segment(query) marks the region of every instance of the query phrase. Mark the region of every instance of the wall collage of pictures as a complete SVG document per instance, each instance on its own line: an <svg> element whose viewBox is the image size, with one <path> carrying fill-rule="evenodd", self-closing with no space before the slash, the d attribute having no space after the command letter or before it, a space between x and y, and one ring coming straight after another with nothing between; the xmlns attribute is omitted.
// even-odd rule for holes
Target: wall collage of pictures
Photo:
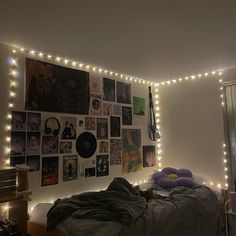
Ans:
<svg viewBox="0 0 236 236"><path fill-rule="evenodd" d="M121 165L123 173L127 173L137 171L143 168L155 166L155 145L141 146L141 130L132 126L132 116L145 117L145 98L133 96L131 97L131 84L90 74L86 72L32 59L26 57L26 76L25 111L12 111L11 130L11 141L10 164L12 166L25 163L30 167L30 171L41 171L41 186L47 186L59 183L59 171L62 170L63 181L75 180L79 177L104 176L109 175L110 165Z"/></svg>

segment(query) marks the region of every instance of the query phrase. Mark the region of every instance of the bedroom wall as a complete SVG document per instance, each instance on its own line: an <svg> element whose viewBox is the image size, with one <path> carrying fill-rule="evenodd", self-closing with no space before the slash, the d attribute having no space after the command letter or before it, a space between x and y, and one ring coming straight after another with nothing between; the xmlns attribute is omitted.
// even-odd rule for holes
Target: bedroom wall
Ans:
<svg viewBox="0 0 236 236"><path fill-rule="evenodd" d="M65 197L69 195L86 191L105 189L115 176L124 176L126 179L134 184L138 184L147 182L150 176L157 167L158 166L145 168L139 171L128 173L122 173L121 165L110 166L110 172L108 176L83 178L78 173L78 180L63 182L62 169L62 154L59 155L59 184L43 187L41 187L41 166L39 171L29 172L29 188L32 192L32 201L29 202L29 208L40 202L51 202L60 197ZM6 166L6 161L9 160L9 152L6 148L10 146L9 141L6 141L6 137L10 135L10 131L6 131L6 125L10 124L9 117L7 120L7 114L11 111L25 111L24 105L25 99L25 54L19 51L16 55L17 59L17 69L18 73L16 77L17 85L15 89L16 93L16 97L13 98L14 102L14 106L9 110L8 105L10 100L9 95L9 71L9 60L12 54L12 49L9 47L4 45L0 45L0 87L1 109L0 120L1 124L0 140L2 145L0 145L0 167ZM150 141L148 137L148 86L142 83L126 81L123 78L123 82L130 83L131 85L131 97L136 96L145 98L145 109L146 115L143 117L133 116L133 126L121 126L121 128L136 128L141 130L141 145L155 145L155 142ZM58 119L62 116L76 117L79 120L84 120L85 116L81 115L56 113L40 112L42 117L42 128L46 117L53 116L57 117ZM83 133L84 128L82 127L77 127L77 134ZM73 143L73 154L77 154L75 148ZM112 76L106 76L106 77L117 80L117 78ZM98 148L94 156L99 153ZM80 166L81 157L78 161ZM43 60L37 56L36 59ZM51 156L49 155L40 155L43 156Z"/></svg>
<svg viewBox="0 0 236 236"><path fill-rule="evenodd" d="M208 77L202 78L191 79L173 84L160 86L159 90L160 100L161 126L163 158L162 162L164 166L172 166L178 168L188 168L192 170L193 174L199 176L199 180L215 188L219 183L223 188L226 184L224 167L225 167L223 151L224 136L223 127L223 118L220 93L219 75L209 75Z"/></svg>

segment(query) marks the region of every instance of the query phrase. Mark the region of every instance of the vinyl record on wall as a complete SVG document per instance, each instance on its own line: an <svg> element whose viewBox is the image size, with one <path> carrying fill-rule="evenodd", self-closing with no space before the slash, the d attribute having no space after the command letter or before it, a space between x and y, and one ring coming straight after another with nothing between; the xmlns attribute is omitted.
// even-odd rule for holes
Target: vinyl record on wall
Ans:
<svg viewBox="0 0 236 236"><path fill-rule="evenodd" d="M92 133L88 132L83 132L85 133L80 134L76 141L76 148L77 152L80 156L84 158L88 158L92 156L95 152L97 147L97 141L95 137Z"/></svg>

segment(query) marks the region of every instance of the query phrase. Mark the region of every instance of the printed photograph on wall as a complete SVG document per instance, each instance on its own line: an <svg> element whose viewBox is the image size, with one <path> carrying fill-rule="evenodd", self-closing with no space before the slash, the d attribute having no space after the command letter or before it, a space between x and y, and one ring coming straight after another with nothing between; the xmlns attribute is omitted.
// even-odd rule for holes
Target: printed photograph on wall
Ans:
<svg viewBox="0 0 236 236"><path fill-rule="evenodd" d="M111 103L107 103L103 102L103 114L104 116L108 116L112 115L112 104Z"/></svg>
<svg viewBox="0 0 236 236"><path fill-rule="evenodd" d="M90 74L90 93L100 94L100 86L101 80L100 82L100 77L95 75Z"/></svg>
<svg viewBox="0 0 236 236"><path fill-rule="evenodd" d="M11 125L11 129L12 131L17 130L26 130L26 112L16 111L12 111Z"/></svg>
<svg viewBox="0 0 236 236"><path fill-rule="evenodd" d="M117 104L113 104L112 113L112 115L119 116L123 115L122 114L122 112L121 105Z"/></svg>
<svg viewBox="0 0 236 236"><path fill-rule="evenodd" d="M102 100L101 95L91 94L90 95L90 115L101 116L102 116Z"/></svg>
<svg viewBox="0 0 236 236"><path fill-rule="evenodd" d="M40 155L33 155L31 156L27 156L26 159L26 164L30 167L29 171L32 172L41 170L40 169Z"/></svg>
<svg viewBox="0 0 236 236"><path fill-rule="evenodd" d="M67 156L63 156L63 181L68 181L77 179L78 171L78 156L76 155L71 155Z"/></svg>
<svg viewBox="0 0 236 236"><path fill-rule="evenodd" d="M60 148L59 149L61 154L70 153L72 153L72 142L70 141L61 141L60 144Z"/></svg>
<svg viewBox="0 0 236 236"><path fill-rule="evenodd" d="M136 115L141 116L145 116L145 99L140 97L133 96L133 114Z"/></svg>
<svg viewBox="0 0 236 236"><path fill-rule="evenodd" d="M96 172L95 167L91 167L89 168L85 168L85 177L91 177L95 176L95 170Z"/></svg>
<svg viewBox="0 0 236 236"><path fill-rule="evenodd" d="M122 125L132 125L132 108L130 107L122 106Z"/></svg>
<svg viewBox="0 0 236 236"><path fill-rule="evenodd" d="M155 149L155 146L143 146L143 167L152 167L156 165Z"/></svg>
<svg viewBox="0 0 236 236"><path fill-rule="evenodd" d="M99 152L102 153L108 153L108 141L100 141L99 144Z"/></svg>
<svg viewBox="0 0 236 236"><path fill-rule="evenodd" d="M57 154L58 152L58 143L59 141L58 136L42 136L42 154Z"/></svg>
<svg viewBox="0 0 236 236"><path fill-rule="evenodd" d="M49 135L58 136L60 132L61 128L61 126L59 120L55 117L51 116L53 117L47 117L44 122L44 127L43 132L45 135Z"/></svg>
<svg viewBox="0 0 236 236"><path fill-rule="evenodd" d="M123 173L136 172L134 171L142 170L143 166L143 164L141 154L141 130L139 129L122 129L122 169Z"/></svg>
<svg viewBox="0 0 236 236"><path fill-rule="evenodd" d="M113 137L120 137L120 117L110 116L110 136Z"/></svg>
<svg viewBox="0 0 236 236"><path fill-rule="evenodd" d="M96 158L96 175L97 177L109 175L109 155L97 155Z"/></svg>
<svg viewBox="0 0 236 236"><path fill-rule="evenodd" d="M40 154L40 132L27 132L27 149L26 153L29 155L30 153L30 155L35 154Z"/></svg>
<svg viewBox="0 0 236 236"><path fill-rule="evenodd" d="M22 131L12 131L11 134L11 155L23 155L25 154L26 146L26 132Z"/></svg>
<svg viewBox="0 0 236 236"><path fill-rule="evenodd" d="M108 139L108 119L106 118L97 118L97 139Z"/></svg>
<svg viewBox="0 0 236 236"><path fill-rule="evenodd" d="M58 184L58 176L59 162L59 158L58 156L55 156L51 157L43 157L42 160L42 172L41 177L42 175L41 182L41 186L46 186Z"/></svg>
<svg viewBox="0 0 236 236"><path fill-rule="evenodd" d="M64 113L81 114L87 115L89 111L89 102L90 98L89 85L89 73L84 71L77 70L61 66L28 58L26 58L26 80L25 109L28 110L56 112Z"/></svg>
<svg viewBox="0 0 236 236"><path fill-rule="evenodd" d="M80 176L83 177L87 177L94 176L93 174L92 176L93 171L92 169L96 170L95 169L96 161L93 157L93 159L88 159L90 160L86 159L80 160L79 168ZM95 171L93 172L95 173Z"/></svg>
<svg viewBox="0 0 236 236"><path fill-rule="evenodd" d="M96 126L96 121L95 117L85 117L85 130L95 130Z"/></svg>
<svg viewBox="0 0 236 236"><path fill-rule="evenodd" d="M40 131L41 129L41 115L40 113L28 112L27 115L27 130L30 131Z"/></svg>
<svg viewBox="0 0 236 236"><path fill-rule="evenodd" d="M114 102L115 100L115 80L110 79L106 78L103 78L103 100L108 101Z"/></svg>
<svg viewBox="0 0 236 236"><path fill-rule="evenodd" d="M17 164L24 164L25 162L25 156L10 156L10 166L15 166Z"/></svg>
<svg viewBox="0 0 236 236"><path fill-rule="evenodd" d="M121 139L110 139L110 165L121 165Z"/></svg>
<svg viewBox="0 0 236 236"><path fill-rule="evenodd" d="M118 103L131 104L131 84L124 83L119 81L117 81L117 101Z"/></svg>
<svg viewBox="0 0 236 236"><path fill-rule="evenodd" d="M73 117L62 117L60 118L61 130L61 139L76 139L76 132L77 122L77 118Z"/></svg>

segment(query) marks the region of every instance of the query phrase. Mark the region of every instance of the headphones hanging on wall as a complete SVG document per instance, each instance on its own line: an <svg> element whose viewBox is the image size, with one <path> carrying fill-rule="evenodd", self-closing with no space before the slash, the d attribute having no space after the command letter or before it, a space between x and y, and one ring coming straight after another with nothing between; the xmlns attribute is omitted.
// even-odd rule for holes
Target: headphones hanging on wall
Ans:
<svg viewBox="0 0 236 236"><path fill-rule="evenodd" d="M60 124L57 118L53 117L49 117L45 122L44 130L45 134L50 135L48 134L53 134L54 136L58 136L58 135L60 131ZM57 124L58 128L57 129L53 129L49 127L48 126L47 124L50 119L53 120L55 120Z"/></svg>

